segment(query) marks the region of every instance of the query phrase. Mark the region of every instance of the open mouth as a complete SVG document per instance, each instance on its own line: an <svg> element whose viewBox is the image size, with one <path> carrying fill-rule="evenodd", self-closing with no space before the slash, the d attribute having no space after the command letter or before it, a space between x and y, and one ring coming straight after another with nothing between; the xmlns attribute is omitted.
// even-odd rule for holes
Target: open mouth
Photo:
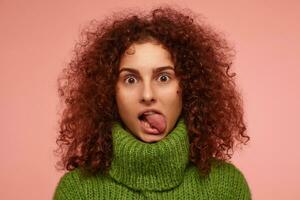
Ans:
<svg viewBox="0 0 300 200"><path fill-rule="evenodd" d="M153 112L145 112L141 114L138 117L138 118L140 121L142 130L147 133L150 134L159 134L159 131L154 127L152 125L147 119L147 116L152 114L156 114Z"/></svg>
<svg viewBox="0 0 300 200"><path fill-rule="evenodd" d="M158 112L150 111L146 111L146 112L139 114L138 119L141 120L146 120L147 118L146 117L150 115L156 114Z"/></svg>
<svg viewBox="0 0 300 200"><path fill-rule="evenodd" d="M166 121L164 115L161 114L161 113L154 111L145 111L147 112L140 113L138 116L139 122L140 120L141 127L143 131L149 134L162 134L164 131L166 127Z"/></svg>

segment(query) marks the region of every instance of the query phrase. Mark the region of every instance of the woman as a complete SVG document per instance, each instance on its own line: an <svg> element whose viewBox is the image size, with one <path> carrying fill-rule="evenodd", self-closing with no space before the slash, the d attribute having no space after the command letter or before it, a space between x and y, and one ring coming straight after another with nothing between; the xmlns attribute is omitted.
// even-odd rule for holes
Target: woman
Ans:
<svg viewBox="0 0 300 200"><path fill-rule="evenodd" d="M246 128L243 118L242 101L235 87L233 75L229 73L231 62L231 52L225 41L218 36L211 28L196 20L189 15L167 7L153 10L147 15L130 14L113 18L95 25L95 29L86 32L86 37L77 47L75 57L65 70L59 86L60 95L66 106L63 112L58 140L62 154L61 166L70 171L61 178L54 195L54 199L251 199L249 187L243 175L233 164L229 163L235 144L246 143L249 139L245 132Z"/></svg>

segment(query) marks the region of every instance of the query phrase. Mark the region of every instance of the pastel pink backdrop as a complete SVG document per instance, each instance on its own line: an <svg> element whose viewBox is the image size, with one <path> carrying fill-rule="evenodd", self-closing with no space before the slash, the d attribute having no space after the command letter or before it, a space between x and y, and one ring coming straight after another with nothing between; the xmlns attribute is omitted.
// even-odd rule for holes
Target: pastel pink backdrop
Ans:
<svg viewBox="0 0 300 200"><path fill-rule="evenodd" d="M237 73L237 81L244 98L248 132L251 137L250 144L234 155L233 163L242 170L248 181L253 195L253 199L275 200L288 199L300 199L299 187L300 183L299 126L299 109L300 63L299 59L300 47L300 28L299 24L300 14L300 1L266 1L255 0L251 1L209 1L199 0L189 1L185 0L169 1L137 1L131 0L124 3L115 0L105 1L52 1L38 1L30 0L24 1L0 0L0 7L0 105L1 141L0 189L1 199L29 199L34 200L51 199L56 185L63 172L57 172L54 165L57 160L54 156L55 140L57 134L58 104L56 80L60 71L70 59L75 42L79 37L80 29L93 19L99 19L123 8L138 7L146 9L163 2L182 7L190 8L197 13L201 13L207 18L207 22L223 33L236 48L236 57L234 65Z"/></svg>

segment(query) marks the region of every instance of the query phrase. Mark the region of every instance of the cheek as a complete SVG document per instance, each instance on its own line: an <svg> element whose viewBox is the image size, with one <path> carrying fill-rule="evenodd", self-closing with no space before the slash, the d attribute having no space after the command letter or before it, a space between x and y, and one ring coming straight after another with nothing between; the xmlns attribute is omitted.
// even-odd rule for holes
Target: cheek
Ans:
<svg viewBox="0 0 300 200"><path fill-rule="evenodd" d="M161 100L165 106L174 106L172 105L177 104L181 102L181 91L176 89L172 89L170 90L166 90L162 92L160 96L161 98Z"/></svg>
<svg viewBox="0 0 300 200"><path fill-rule="evenodd" d="M176 89L176 93L177 97L178 98L181 103L182 101L182 88L180 88L179 84Z"/></svg>
<svg viewBox="0 0 300 200"><path fill-rule="evenodd" d="M131 91L126 90L122 89L120 89L116 91L116 97L117 105L120 111L124 111L128 112L128 111L132 110L133 106L131 105L134 105L136 97L135 93L134 93Z"/></svg>
<svg viewBox="0 0 300 200"><path fill-rule="evenodd" d="M121 100L122 102L125 97L126 99L127 93L126 88L123 87L119 85L117 85L116 90L116 96L117 100L121 102Z"/></svg>
<svg viewBox="0 0 300 200"><path fill-rule="evenodd" d="M123 110L125 105L126 105L126 98L127 100L126 96L126 92L125 94L124 91L122 89L118 88L117 87L116 93L116 97L117 105L119 109L119 110Z"/></svg>

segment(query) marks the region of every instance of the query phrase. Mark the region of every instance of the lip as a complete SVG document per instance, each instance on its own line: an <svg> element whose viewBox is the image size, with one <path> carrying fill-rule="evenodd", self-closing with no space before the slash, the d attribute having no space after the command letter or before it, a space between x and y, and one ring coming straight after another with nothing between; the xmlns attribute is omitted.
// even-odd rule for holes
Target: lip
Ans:
<svg viewBox="0 0 300 200"><path fill-rule="evenodd" d="M146 109L144 110L140 112L139 112L137 117L139 118L143 113L148 112L155 112L159 114L163 115L161 112L156 109Z"/></svg>

